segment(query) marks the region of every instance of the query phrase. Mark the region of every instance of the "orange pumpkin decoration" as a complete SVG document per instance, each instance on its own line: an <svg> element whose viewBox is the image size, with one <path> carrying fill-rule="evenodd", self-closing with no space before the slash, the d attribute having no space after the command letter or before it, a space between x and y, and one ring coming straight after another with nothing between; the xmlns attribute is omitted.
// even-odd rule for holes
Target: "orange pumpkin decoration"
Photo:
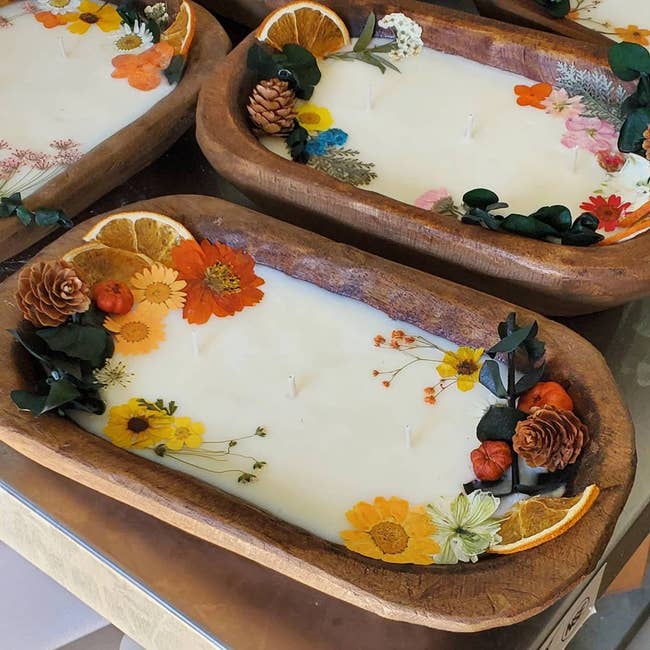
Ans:
<svg viewBox="0 0 650 650"><path fill-rule="evenodd" d="M473 450L470 456L476 478L483 481L496 481L500 479L508 468L512 465L512 454L509 445L503 441L486 441L481 444L479 448Z"/></svg>
<svg viewBox="0 0 650 650"><path fill-rule="evenodd" d="M557 382L550 381L546 382L539 382L532 388L521 395L517 408L526 413L530 413L534 407L543 407L547 405L553 406L559 409L573 411L574 407L573 401L564 388Z"/></svg>
<svg viewBox="0 0 650 650"><path fill-rule="evenodd" d="M134 297L129 287L123 282L112 280L107 280L96 283L93 288L93 297L99 309L106 313L120 315L126 314L132 309L134 302Z"/></svg>

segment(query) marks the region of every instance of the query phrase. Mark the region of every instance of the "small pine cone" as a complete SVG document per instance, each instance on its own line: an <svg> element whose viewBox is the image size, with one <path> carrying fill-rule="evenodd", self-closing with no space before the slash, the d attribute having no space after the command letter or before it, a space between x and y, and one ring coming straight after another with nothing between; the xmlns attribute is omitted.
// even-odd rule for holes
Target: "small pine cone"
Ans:
<svg viewBox="0 0 650 650"><path fill-rule="evenodd" d="M650 124L647 129L643 133L644 141L642 145L643 149L644 149L646 158L650 161Z"/></svg>
<svg viewBox="0 0 650 650"><path fill-rule="evenodd" d="M559 409L553 406L547 405L541 408L534 409L527 419L517 423L515 434L512 440L514 451L518 453L530 467L542 467L551 472L562 469L576 461L588 439L588 429L572 411Z"/></svg>
<svg viewBox="0 0 650 650"><path fill-rule="evenodd" d="M289 86L288 82L274 78L269 80L264 80L257 84L250 97L247 109L251 120L255 126L266 134L273 135L284 135L292 130L296 117L295 108L296 94Z"/></svg>
<svg viewBox="0 0 650 650"><path fill-rule="evenodd" d="M25 318L36 326L55 326L61 324L72 314L86 311L90 306L89 289L78 276L72 265L62 261L50 261L37 263L23 269L18 277L18 288L15 295L18 305L22 311Z"/></svg>

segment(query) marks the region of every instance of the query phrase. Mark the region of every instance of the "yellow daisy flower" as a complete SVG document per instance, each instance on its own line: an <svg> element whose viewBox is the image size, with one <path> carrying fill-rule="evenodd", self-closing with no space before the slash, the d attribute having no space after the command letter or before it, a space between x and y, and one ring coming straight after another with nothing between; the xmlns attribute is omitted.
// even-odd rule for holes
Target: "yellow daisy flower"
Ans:
<svg viewBox="0 0 650 650"><path fill-rule="evenodd" d="M174 421L174 426L172 435L165 443L167 448L173 451L181 450L185 446L189 448L197 448L202 444L205 431L204 423L193 421L188 417L176 417Z"/></svg>
<svg viewBox="0 0 650 650"><path fill-rule="evenodd" d="M169 310L176 310L182 308L185 302L185 294L183 290L186 286L186 282L178 279L178 271L157 263L133 276L130 282L135 300L141 304L150 306L164 313Z"/></svg>
<svg viewBox="0 0 650 650"><path fill-rule="evenodd" d="M424 565L433 563L433 556L439 552L439 546L430 536L437 530L422 507L411 508L408 502L400 498L394 497L387 499L383 497L376 497L373 504L361 501L345 514L354 529L341 532L341 536L347 548L365 556L393 563L408 563Z"/></svg>
<svg viewBox="0 0 650 650"><path fill-rule="evenodd" d="M298 123L308 131L324 131L332 127L334 121L330 112L327 108L317 106L313 104L304 104L296 108Z"/></svg>
<svg viewBox="0 0 650 650"><path fill-rule="evenodd" d="M66 14L62 18L69 23L68 30L73 33L81 35L85 34L92 25L95 25L104 32L119 30L122 20L114 6L110 4L97 4L89 0L81 0L78 11Z"/></svg>
<svg viewBox="0 0 650 650"><path fill-rule="evenodd" d="M115 351L125 355L138 354L144 354L156 349L165 338L165 330L160 309L142 304L127 314L120 316L107 316L104 322L104 327L115 334Z"/></svg>
<svg viewBox="0 0 650 650"><path fill-rule="evenodd" d="M471 390L479 379L479 375L482 364L480 360L484 352L484 348L459 347L456 352L445 352L442 363L437 366L437 372L443 379L456 378L458 389L464 392Z"/></svg>
<svg viewBox="0 0 650 650"><path fill-rule="evenodd" d="M117 446L123 448L151 448L173 434L173 418L163 412L151 410L139 403L138 399L132 398L128 403L112 407L109 412L108 421L104 429L106 436Z"/></svg>

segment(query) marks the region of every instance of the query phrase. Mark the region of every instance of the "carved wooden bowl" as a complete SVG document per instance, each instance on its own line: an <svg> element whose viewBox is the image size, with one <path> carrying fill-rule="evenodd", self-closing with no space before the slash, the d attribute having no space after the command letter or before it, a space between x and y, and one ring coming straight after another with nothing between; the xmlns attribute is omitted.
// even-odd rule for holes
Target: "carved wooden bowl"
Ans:
<svg viewBox="0 0 650 650"><path fill-rule="evenodd" d="M241 43L203 86L197 113L197 134L200 146L215 169L260 205L268 213L330 237L493 294L551 315L571 315L593 312L619 305L650 293L650 233L614 246L587 248L563 246L468 226L446 216L432 213L367 190L351 186L307 166L281 158L261 145L252 133L244 109L253 81L246 68L246 53L255 40L253 34ZM604 50L592 44L580 43L409 0L402 1L398 9L422 24L424 43L433 48L542 81L554 82L558 60L573 63L582 68L595 68L609 74ZM371 9L379 16L397 10L391 3L372 0L359 0L353 3L328 2L343 18L353 34L358 34ZM268 0L269 6L280 4L275 0Z"/></svg>
<svg viewBox="0 0 650 650"><path fill-rule="evenodd" d="M162 155L193 123L199 90L216 65L231 49L230 39L215 18L201 6L194 4L197 20L196 30L183 78L176 88L144 114L87 153L77 162L67 168L26 199L25 203L32 209L43 207L63 209L69 217L74 217L87 207ZM0 220L0 260L5 259L25 249L48 234L52 230L44 227L25 228L16 218ZM168 5L173 6L179 1L171 1Z"/></svg>
<svg viewBox="0 0 650 650"><path fill-rule="evenodd" d="M29 359L8 333L0 337L0 356L7 361L1 380L0 409L0 439L34 461L83 484L219 546L242 555L316 589L387 618L453 631L475 631L515 623L538 613L563 596L593 570L606 545L632 485L635 465L634 430L627 410L602 356L586 341L563 326L498 299L351 248L219 199L197 196L172 196L142 202L122 209L157 211L183 222L195 235L249 250L256 261L339 294L360 300L397 318L459 343L482 347L493 342L499 321L515 308L523 323L537 318L540 338L546 342L549 376L569 386L578 413L590 429L591 441L578 465L570 493L596 482L602 491L594 505L578 523L565 534L534 549L509 556L488 556L475 564L416 566L386 564L368 559L315 536L196 479L127 452L57 416L36 419L16 409L9 397L10 390L29 386ZM22 317L14 301L15 275L0 285L0 298L5 306L0 317L2 329L15 328ZM45 249L36 259L55 259L81 243L82 235L97 218L70 231Z"/></svg>

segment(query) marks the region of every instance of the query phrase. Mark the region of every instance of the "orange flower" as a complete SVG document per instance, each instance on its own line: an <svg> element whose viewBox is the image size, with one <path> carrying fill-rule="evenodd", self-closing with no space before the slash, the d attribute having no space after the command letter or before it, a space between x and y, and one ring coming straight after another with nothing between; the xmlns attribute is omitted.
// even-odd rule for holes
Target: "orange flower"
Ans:
<svg viewBox="0 0 650 650"><path fill-rule="evenodd" d="M202 324L208 321L211 315L222 317L233 315L248 306L252 306L260 302L264 294L258 287L264 283L263 279L255 275L254 270L255 260L244 251L233 249L224 244L218 243L212 244L204 239L200 245L194 240L184 240L172 250L173 267L179 272L179 279L187 281L186 292L186 300L183 310L183 316L189 323Z"/></svg>
<svg viewBox="0 0 650 650"><path fill-rule="evenodd" d="M622 41L634 43L645 46L650 45L650 41L648 38L650 35L650 30L640 28L636 25L629 25L625 28L615 28L614 32L620 37Z"/></svg>
<svg viewBox="0 0 650 650"><path fill-rule="evenodd" d="M378 334L378 335L375 336L373 340L376 347L379 347L386 342L386 340L384 336Z"/></svg>
<svg viewBox="0 0 650 650"><path fill-rule="evenodd" d="M517 104L521 106L530 106L535 108L544 110L545 108L541 102L549 96L553 89L550 83L538 83L531 86L521 85L517 85L514 87L514 91L517 96Z"/></svg>
<svg viewBox="0 0 650 650"><path fill-rule="evenodd" d="M130 86L143 91L153 90L158 87L162 79L162 71L168 67L174 54L174 48L165 41L160 41L144 52L136 55L130 54L118 55L111 60L115 69L112 74L112 78L126 78Z"/></svg>
<svg viewBox="0 0 650 650"><path fill-rule="evenodd" d="M50 12L46 11L44 12L39 12L34 14L34 16L38 22L40 22L45 28L49 29L64 25L68 22L65 18L65 15L56 15Z"/></svg>

